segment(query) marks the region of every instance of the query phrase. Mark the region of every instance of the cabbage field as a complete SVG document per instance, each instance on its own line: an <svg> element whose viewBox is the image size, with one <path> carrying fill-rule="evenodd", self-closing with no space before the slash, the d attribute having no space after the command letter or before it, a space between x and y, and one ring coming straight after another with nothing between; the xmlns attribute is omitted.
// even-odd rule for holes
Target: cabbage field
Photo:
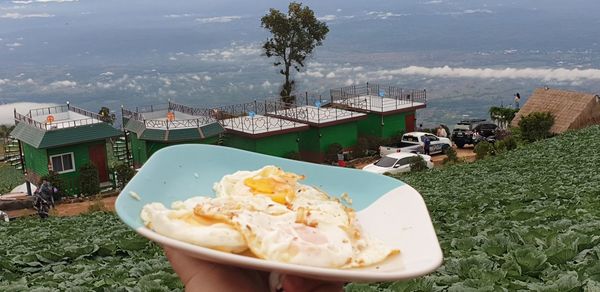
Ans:
<svg viewBox="0 0 600 292"><path fill-rule="evenodd" d="M600 127L596 126L529 145L507 153L470 164L459 164L422 173L414 173L400 177L421 192L427 203L444 252L444 265L431 275L408 282L369 284L348 284L346 291L600 291ZM171 291L183 288L159 248L129 231L112 213L95 213L71 218L53 218L49 220L23 219L0 225L0 291L19 291L35 288L46 288L38 291L71 290Z"/></svg>

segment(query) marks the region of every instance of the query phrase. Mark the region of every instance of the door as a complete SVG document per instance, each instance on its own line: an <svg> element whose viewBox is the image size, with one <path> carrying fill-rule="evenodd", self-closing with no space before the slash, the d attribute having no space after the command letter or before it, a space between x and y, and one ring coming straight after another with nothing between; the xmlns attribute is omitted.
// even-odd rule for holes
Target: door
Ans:
<svg viewBox="0 0 600 292"><path fill-rule="evenodd" d="M414 113L410 113L405 116L405 124L406 132L411 132L415 131L415 115Z"/></svg>
<svg viewBox="0 0 600 292"><path fill-rule="evenodd" d="M106 149L105 144L97 144L89 146L89 152L90 162L95 165L98 170L100 183L109 181L107 168Z"/></svg>

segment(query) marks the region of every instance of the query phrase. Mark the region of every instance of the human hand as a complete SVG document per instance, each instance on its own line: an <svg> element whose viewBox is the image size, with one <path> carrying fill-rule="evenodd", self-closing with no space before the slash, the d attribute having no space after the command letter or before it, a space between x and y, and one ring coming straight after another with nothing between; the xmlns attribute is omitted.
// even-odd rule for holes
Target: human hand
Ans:
<svg viewBox="0 0 600 292"><path fill-rule="evenodd" d="M230 291L286 291L284 292L309 291L320 292L339 291L343 291L343 283L328 282L288 275L281 275L279 279L271 277L271 282L270 284L269 273L260 271L244 269L205 261L191 257L175 249L164 247L165 253L173 268L184 284L186 291L219 291L223 292Z"/></svg>

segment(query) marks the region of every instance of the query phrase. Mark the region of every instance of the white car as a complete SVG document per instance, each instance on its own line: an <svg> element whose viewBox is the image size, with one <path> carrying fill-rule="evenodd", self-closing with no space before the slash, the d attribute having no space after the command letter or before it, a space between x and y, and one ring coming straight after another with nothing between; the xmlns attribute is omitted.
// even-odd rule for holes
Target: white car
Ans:
<svg viewBox="0 0 600 292"><path fill-rule="evenodd" d="M433 163L431 160L431 156L420 154L411 153L405 152L398 152L396 153L388 154L377 161L362 168L363 170L371 172L380 174L387 173L396 174L394 173L410 172L410 164L412 159L417 156L421 156L425 161L428 168L433 168Z"/></svg>

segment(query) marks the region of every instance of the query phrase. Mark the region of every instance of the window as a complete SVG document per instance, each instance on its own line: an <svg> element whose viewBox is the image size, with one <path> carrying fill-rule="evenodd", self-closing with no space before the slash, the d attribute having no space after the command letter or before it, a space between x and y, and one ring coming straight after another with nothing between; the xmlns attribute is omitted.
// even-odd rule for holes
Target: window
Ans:
<svg viewBox="0 0 600 292"><path fill-rule="evenodd" d="M383 167L392 167L397 161L397 159L392 158L384 156L380 160L375 163L376 166Z"/></svg>
<svg viewBox="0 0 600 292"><path fill-rule="evenodd" d="M50 156L50 161L52 166L52 170L58 173L63 173L75 171L74 160L73 153L64 153L66 154L61 154Z"/></svg>
<svg viewBox="0 0 600 292"><path fill-rule="evenodd" d="M414 156L410 157L406 157L399 160L398 163L395 163L400 166L406 165L409 165L411 162Z"/></svg>

